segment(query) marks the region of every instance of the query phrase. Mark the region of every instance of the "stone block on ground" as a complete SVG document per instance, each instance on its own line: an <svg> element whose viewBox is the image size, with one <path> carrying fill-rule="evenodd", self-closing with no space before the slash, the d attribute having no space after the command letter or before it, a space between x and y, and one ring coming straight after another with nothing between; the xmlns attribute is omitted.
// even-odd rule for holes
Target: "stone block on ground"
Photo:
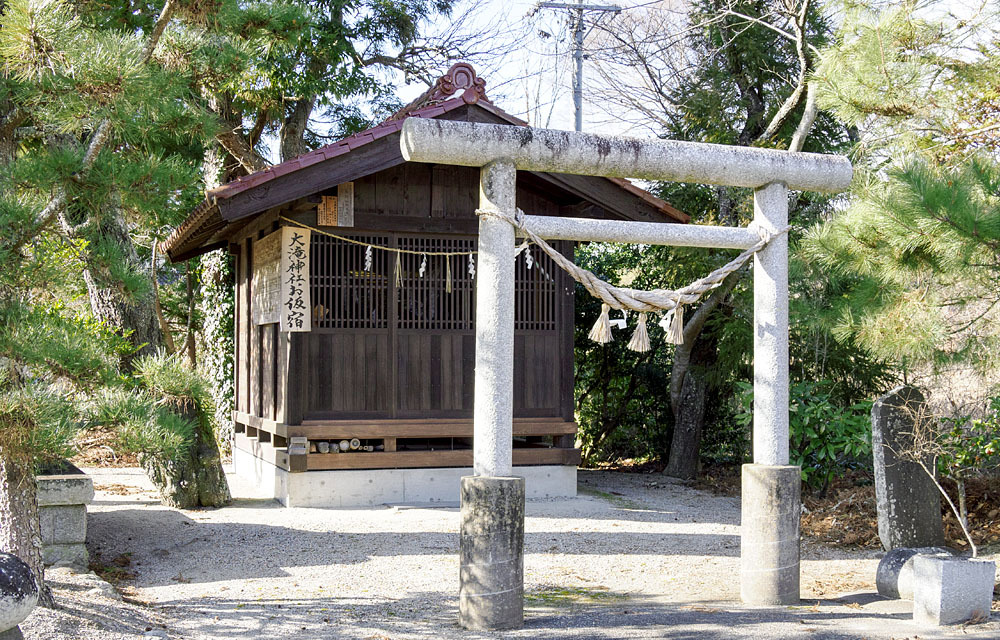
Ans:
<svg viewBox="0 0 1000 640"><path fill-rule="evenodd" d="M996 570L994 562L956 557L918 556L913 559L914 600L914 621L921 624L937 626L987 620L990 615Z"/></svg>
<svg viewBox="0 0 1000 640"><path fill-rule="evenodd" d="M872 437L879 537L886 550L904 547L912 548L940 546L944 543L940 499L940 494L933 481L917 462L903 458L902 453L913 450L915 429L927 415L923 396L919 390L908 386L899 386L877 400L872 409ZM925 462L929 468L933 468L933 460L928 456Z"/></svg>
<svg viewBox="0 0 1000 640"><path fill-rule="evenodd" d="M42 554L44 563L48 566L70 566L80 569L86 569L89 559L85 544L87 527L87 506L94 497L93 481L90 477L80 474L37 476L40 529L43 546Z"/></svg>
<svg viewBox="0 0 1000 640"><path fill-rule="evenodd" d="M39 513L42 541L44 545L86 543L87 512L85 504L77 505L64 505L41 507Z"/></svg>
<svg viewBox="0 0 1000 640"><path fill-rule="evenodd" d="M43 563L48 567L72 567L78 569L86 569L89 565L89 553L84 543L74 543L72 544L48 544L43 546Z"/></svg>
<svg viewBox="0 0 1000 640"><path fill-rule="evenodd" d="M29 566L19 558L11 554L0 552L0 632L14 631L12 637L18 637L20 632L16 630L17 625L29 615L37 603L38 597L38 586Z"/></svg>
<svg viewBox="0 0 1000 640"><path fill-rule="evenodd" d="M913 600L913 559L918 555L949 557L954 555L953 551L944 547L927 547L923 548L898 548L888 551L878 565L876 579L877 590L879 594L887 598L909 600Z"/></svg>
<svg viewBox="0 0 1000 640"><path fill-rule="evenodd" d="M81 474L69 474L63 475L37 476L37 498L39 507L66 505L85 505L90 503L94 496L94 488L92 479L88 476Z"/></svg>

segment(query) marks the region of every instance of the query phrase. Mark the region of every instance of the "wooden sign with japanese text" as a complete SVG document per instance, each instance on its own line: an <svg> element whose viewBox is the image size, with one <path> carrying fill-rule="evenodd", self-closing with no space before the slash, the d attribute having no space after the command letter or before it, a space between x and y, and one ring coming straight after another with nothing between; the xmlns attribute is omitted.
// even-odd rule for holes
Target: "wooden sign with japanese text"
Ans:
<svg viewBox="0 0 1000 640"><path fill-rule="evenodd" d="M280 293L280 332L311 332L311 316L310 273L309 262L311 230L294 227L282 227L281 232L280 263L281 282Z"/></svg>
<svg viewBox="0 0 1000 640"><path fill-rule="evenodd" d="M252 304L252 318L255 325L261 325L279 322L280 316L281 287L280 254L282 232L279 230L253 243L252 286L251 298Z"/></svg>
<svg viewBox="0 0 1000 640"><path fill-rule="evenodd" d="M352 181L338 185L338 195L336 200L337 212L337 222L338 226L349 227L354 227L354 185Z"/></svg>
<svg viewBox="0 0 1000 640"><path fill-rule="evenodd" d="M317 224L321 226L338 226L338 196L322 196L317 208Z"/></svg>
<svg viewBox="0 0 1000 640"><path fill-rule="evenodd" d="M352 181L338 185L336 196L323 196L317 206L317 224L321 226L331 226L354 227L354 185Z"/></svg>

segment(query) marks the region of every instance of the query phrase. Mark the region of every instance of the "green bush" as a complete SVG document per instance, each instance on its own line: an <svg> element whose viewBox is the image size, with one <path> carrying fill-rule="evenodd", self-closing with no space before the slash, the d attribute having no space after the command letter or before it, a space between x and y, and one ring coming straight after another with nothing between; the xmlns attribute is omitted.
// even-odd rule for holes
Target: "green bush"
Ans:
<svg viewBox="0 0 1000 640"><path fill-rule="evenodd" d="M996 397L991 400L989 413L983 419L975 419L968 416L942 419L939 440L939 455L937 461L937 469L940 474L957 480L973 476L994 472L1000 467L1000 397Z"/></svg>
<svg viewBox="0 0 1000 640"><path fill-rule="evenodd" d="M90 420L91 424L114 427L116 435L116 445L120 450L147 455L162 460L180 460L195 442L199 428L211 438L213 433L211 418L213 406L206 382L196 371L187 366L179 355L168 355L161 353L140 358L136 361L134 377L130 386L104 390L96 396L90 408Z"/></svg>
<svg viewBox="0 0 1000 640"><path fill-rule="evenodd" d="M872 402L861 402L846 406L834 402L824 383L797 382L790 386L789 428L790 446L790 464L801 466L802 480L806 485L815 489L825 490L835 475L844 469L870 465L871 441L870 414ZM752 384L740 382L742 411L737 415L738 423L747 427L752 424L753 394Z"/></svg>

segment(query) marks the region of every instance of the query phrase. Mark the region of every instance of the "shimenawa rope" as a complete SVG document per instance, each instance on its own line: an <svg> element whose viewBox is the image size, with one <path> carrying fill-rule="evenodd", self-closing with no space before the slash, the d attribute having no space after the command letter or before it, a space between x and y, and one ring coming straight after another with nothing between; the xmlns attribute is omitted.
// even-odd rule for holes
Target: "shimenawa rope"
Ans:
<svg viewBox="0 0 1000 640"><path fill-rule="evenodd" d="M599 343L610 343L613 339L609 315L610 309L635 311L639 313L637 326L628 346L632 350L642 352L650 350L646 321L646 313L665 311L659 324L665 330L668 341L675 344L683 344L683 307L698 301L705 294L721 285L725 278L743 267L754 254L762 249L775 237L787 232L790 226L771 233L760 226L755 227L760 240L728 263L686 286L676 290L656 289L649 291L614 286L602 280L588 270L578 266L525 226L525 213L518 209L515 217L492 209L478 209L474 212L480 216L494 217L509 223L519 230L591 294L602 301L602 311L588 337ZM444 252L411 250L378 245L331 233L282 216L281 219L320 234L353 244L366 246L366 270L370 268L371 248L397 253L394 275L398 286L402 284L401 266L398 255L403 253L426 256L469 256L469 275L474 278L475 272L473 256L477 251ZM451 293L451 263L446 260L446 290ZM515 249L514 258L524 250L530 266L531 259L528 246L524 243Z"/></svg>
<svg viewBox="0 0 1000 640"><path fill-rule="evenodd" d="M590 271L575 264L524 225L525 214L519 208L515 217L497 210L476 209L476 215L494 217L507 222L519 230L591 294L602 301L602 313L588 336L599 343L607 343L613 340L608 313L610 309L635 311L640 313L639 323L629 346L638 351L647 351L649 346L644 313L666 311L660 323L666 332L668 340L675 344L683 344L683 306L695 303L705 294L721 285L726 277L740 269L754 254L762 249L775 237L787 232L790 226L772 233L758 225L756 229L760 240L728 263L686 286L676 290L658 289L647 291L615 286L603 281Z"/></svg>

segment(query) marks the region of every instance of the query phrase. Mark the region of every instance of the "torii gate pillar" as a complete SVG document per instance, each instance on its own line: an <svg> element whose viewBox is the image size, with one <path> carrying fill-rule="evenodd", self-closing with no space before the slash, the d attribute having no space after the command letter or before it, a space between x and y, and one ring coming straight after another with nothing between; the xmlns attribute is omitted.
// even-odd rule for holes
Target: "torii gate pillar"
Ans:
<svg viewBox="0 0 1000 640"><path fill-rule="evenodd" d="M770 243L754 256L754 367L753 464L744 465L742 470L741 551L741 599L748 604L772 605L798 603L800 595L800 550L799 546L800 468L789 464L788 257L787 234L775 235ZM778 182L754 190L754 224L773 234L787 226L788 204L787 188Z"/></svg>
<svg viewBox="0 0 1000 640"><path fill-rule="evenodd" d="M523 563L525 484L524 477L512 477L513 361L514 345L514 228L503 219L480 216L479 223L476 299L476 334L474 402L474 476L462 477L461 484L460 566L459 622L462 627L475 630L519 629L523 624ZM516 211L516 167L511 161L497 160L482 167L480 181L480 210L498 210L512 216Z"/></svg>

